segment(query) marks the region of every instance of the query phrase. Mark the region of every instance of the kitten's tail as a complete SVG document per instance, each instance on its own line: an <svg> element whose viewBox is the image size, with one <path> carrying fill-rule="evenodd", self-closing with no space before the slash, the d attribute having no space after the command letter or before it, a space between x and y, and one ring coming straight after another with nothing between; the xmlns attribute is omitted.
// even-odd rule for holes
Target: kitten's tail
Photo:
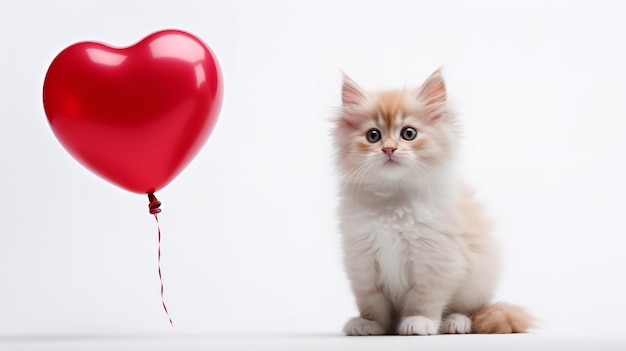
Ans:
<svg viewBox="0 0 626 351"><path fill-rule="evenodd" d="M535 326L535 319L529 313L519 306L499 302L490 305L486 305L480 308L471 314L472 324L472 333L483 334L499 334L522 333Z"/></svg>

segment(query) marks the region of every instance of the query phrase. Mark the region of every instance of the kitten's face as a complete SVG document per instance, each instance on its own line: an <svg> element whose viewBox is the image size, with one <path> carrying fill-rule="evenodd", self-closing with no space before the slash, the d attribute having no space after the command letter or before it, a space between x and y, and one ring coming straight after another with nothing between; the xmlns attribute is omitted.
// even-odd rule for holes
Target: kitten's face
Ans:
<svg viewBox="0 0 626 351"><path fill-rule="evenodd" d="M458 132L454 117L447 105L445 85L438 70L419 89L378 92L366 92L345 76L342 94L343 106L341 115L338 119L334 133L335 145L340 168L349 183L375 185L416 185L422 180L432 181L433 169L451 159L453 155Z"/></svg>

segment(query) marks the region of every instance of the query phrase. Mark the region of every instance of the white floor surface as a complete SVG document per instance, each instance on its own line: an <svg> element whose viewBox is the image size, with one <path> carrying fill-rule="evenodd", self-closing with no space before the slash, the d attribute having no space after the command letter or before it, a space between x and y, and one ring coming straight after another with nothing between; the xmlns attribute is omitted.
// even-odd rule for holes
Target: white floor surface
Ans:
<svg viewBox="0 0 626 351"><path fill-rule="evenodd" d="M62 350L66 351L79 350L174 350L178 351L193 350L378 350L528 350L536 351L541 350L626 350L626 337L613 335L597 336L573 335L552 335L540 333L500 335L441 335L426 337L407 337L393 336L371 337L348 337L338 334L311 334L235 335L215 334L145 335L134 334L122 335L19 335L0 337L0 350L18 351L23 350Z"/></svg>

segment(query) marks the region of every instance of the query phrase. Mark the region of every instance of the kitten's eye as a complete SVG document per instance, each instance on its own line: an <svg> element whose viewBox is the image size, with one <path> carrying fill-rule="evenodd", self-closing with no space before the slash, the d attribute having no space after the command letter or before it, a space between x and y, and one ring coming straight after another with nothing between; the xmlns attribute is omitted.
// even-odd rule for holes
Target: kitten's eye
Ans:
<svg viewBox="0 0 626 351"><path fill-rule="evenodd" d="M366 134L366 138L370 143L374 143L378 142L381 138L381 133L379 130L375 129L370 129Z"/></svg>
<svg viewBox="0 0 626 351"><path fill-rule="evenodd" d="M401 137L405 140L409 141L414 140L417 136L417 130L411 127L406 127L402 129L401 133Z"/></svg>

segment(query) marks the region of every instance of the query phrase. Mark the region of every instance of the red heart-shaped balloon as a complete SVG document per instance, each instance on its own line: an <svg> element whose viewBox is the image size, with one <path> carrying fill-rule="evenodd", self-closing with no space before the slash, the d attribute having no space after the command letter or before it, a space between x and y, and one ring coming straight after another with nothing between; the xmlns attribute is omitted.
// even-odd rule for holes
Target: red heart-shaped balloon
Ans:
<svg viewBox="0 0 626 351"><path fill-rule="evenodd" d="M179 30L165 30L151 34L136 44L126 48L115 48L95 42L82 42L70 46L57 55L48 69L43 88L43 103L49 123L55 135L68 152L86 167L105 179L127 190L138 193L151 193L167 185L191 160L201 148L215 125L222 101L223 89L221 73L216 59L206 45L193 35Z"/></svg>

